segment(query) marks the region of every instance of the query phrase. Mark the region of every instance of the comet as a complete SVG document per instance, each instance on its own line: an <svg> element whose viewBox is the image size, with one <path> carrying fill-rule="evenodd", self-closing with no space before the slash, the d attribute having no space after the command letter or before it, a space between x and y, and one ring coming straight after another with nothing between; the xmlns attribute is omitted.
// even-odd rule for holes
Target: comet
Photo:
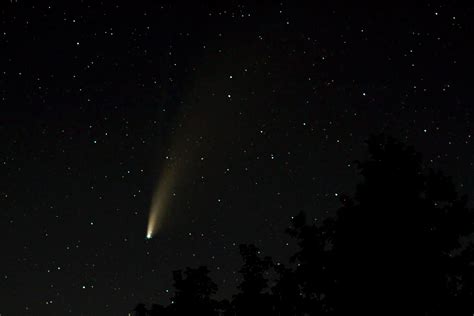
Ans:
<svg viewBox="0 0 474 316"><path fill-rule="evenodd" d="M176 128L171 136L170 145L169 149L163 152L168 156L161 168L161 173L152 194L145 237L151 239L163 228L165 219L168 215L170 211L174 193L183 187L183 181L192 177L196 160L201 163L202 159L197 160L197 153L206 152L212 146L217 146L215 139L220 135L221 131L220 124L228 120L230 114L234 113L230 107L224 107L217 103L212 99L206 100L210 102L194 102L194 96L191 101L192 96L196 95L195 89L202 89L199 84L194 88L190 89L189 95L184 98L191 102L186 103L177 116L175 124Z"/></svg>
<svg viewBox="0 0 474 316"><path fill-rule="evenodd" d="M149 213L148 223L147 228L146 235L146 239L150 239L154 237L157 232L162 227L165 211L169 205L172 194L171 194L175 184L177 175L176 174L176 168L172 165L166 167L163 172L152 196Z"/></svg>
<svg viewBox="0 0 474 316"><path fill-rule="evenodd" d="M152 239L163 226L165 216L169 211L171 202L175 192L183 175L189 176L188 172L189 166L189 161L195 157L194 152L194 148L189 144L197 144L199 139L196 133L190 131L203 130L202 126L195 126L195 122L202 124L201 120L187 118L184 122L181 127L171 143L172 145L168 151L166 151L167 156L161 168L161 172L152 194L149 212L148 221L146 232L146 239Z"/></svg>

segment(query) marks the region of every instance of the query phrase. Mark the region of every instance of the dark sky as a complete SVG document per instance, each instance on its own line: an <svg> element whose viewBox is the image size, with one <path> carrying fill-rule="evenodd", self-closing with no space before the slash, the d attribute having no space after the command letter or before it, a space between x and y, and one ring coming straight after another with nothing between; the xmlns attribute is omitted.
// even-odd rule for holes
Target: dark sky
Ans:
<svg viewBox="0 0 474 316"><path fill-rule="evenodd" d="M172 290L171 270L204 264L209 266L223 296L231 295L239 277L238 244L253 242L266 254L284 262L296 247L284 233L291 217L303 210L315 221L334 213L339 204L338 194L351 193L359 178L352 161L366 156L365 140L372 133L386 132L413 145L424 154L426 166L440 168L453 176L460 192L471 194L474 188L473 108L473 7L462 7L455 2L419 2L407 7L346 7L330 1L317 7L296 6L294 1L263 1L257 6L229 0L215 5L163 4L152 2L47 1L29 2L20 0L1 2L0 33L0 229L2 250L0 265L1 315L125 315L138 302L167 303ZM156 186L172 165L175 170L159 230L151 241L145 238L150 203Z"/></svg>

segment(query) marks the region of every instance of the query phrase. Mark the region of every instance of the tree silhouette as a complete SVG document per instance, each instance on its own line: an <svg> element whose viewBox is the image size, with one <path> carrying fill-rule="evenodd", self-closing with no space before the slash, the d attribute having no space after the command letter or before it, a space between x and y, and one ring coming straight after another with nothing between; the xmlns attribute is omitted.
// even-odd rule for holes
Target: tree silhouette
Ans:
<svg viewBox="0 0 474 316"><path fill-rule="evenodd" d="M224 299L222 300L217 302L216 311L218 315L223 316L234 316L235 314L235 312L232 306L232 303L226 299Z"/></svg>
<svg viewBox="0 0 474 316"><path fill-rule="evenodd" d="M184 272L184 277L181 270L174 271L173 274L175 292L170 309L171 315L189 315L193 314L204 315L212 315L216 314L216 302L210 297L217 292L217 286L209 276L209 270L204 265L197 268L187 268Z"/></svg>
<svg viewBox="0 0 474 316"><path fill-rule="evenodd" d="M466 235L472 230L473 218L472 213L466 206L467 198L458 198L453 182L438 172L430 171L426 172L422 169L421 158L411 147L406 146L392 138L381 135L369 138L368 145L370 157L366 162L358 162L358 167L364 179L357 187L354 199L345 203L339 210L335 224L334 243L333 253L336 260L337 302L335 308L343 313L358 311L369 313L384 313L388 310L395 314L410 312L420 315L445 314L456 307L448 302L455 293L449 290L449 279L452 275L457 256L453 253L460 247L459 238Z"/></svg>
<svg viewBox="0 0 474 316"><path fill-rule="evenodd" d="M302 310L311 315L315 315L330 310L330 304L328 304L328 292L333 285L333 278L331 274L331 265L332 255L328 250L331 244L330 232L327 228L330 226L327 222L325 226L307 225L304 213L300 212L297 216L293 217L290 226L287 230L288 234L296 239L300 249L291 258L291 262L297 262L297 267L295 272L295 276L299 285L301 305Z"/></svg>
<svg viewBox="0 0 474 316"><path fill-rule="evenodd" d="M304 299L299 280L296 272L282 264L274 265L274 268L278 276L277 282L275 284L272 288L272 301L275 315L287 316L288 315L303 315L304 310L303 305Z"/></svg>
<svg viewBox="0 0 474 316"><path fill-rule="evenodd" d="M424 167L420 155L412 148L388 136L376 135L368 139L369 158L363 162L357 161L356 165L362 177L352 198L341 194L341 206L334 217L330 217L318 224L308 224L303 213L293 217L287 233L297 240L298 249L290 261L293 266L274 265L270 257L261 257L258 248L253 245L240 245L243 266L240 270L242 281L238 286L239 292L229 301L216 302L211 297L218 289L209 277L207 268L189 269L174 272L176 293L170 306L160 309L175 315L197 314L212 315L345 315L353 314L372 315L474 315L474 245L471 238L474 228L474 213L467 205L467 196L459 196L452 179L437 171ZM269 289L269 272L273 269L277 276ZM146 311L142 303L136 307L137 315L143 316Z"/></svg>
<svg viewBox="0 0 474 316"><path fill-rule="evenodd" d="M364 180L357 186L354 198L343 197L336 217L328 219L320 226L306 224L302 214L294 218L289 233L297 238L300 249L294 257L300 264L299 272L306 281L301 280L301 284L306 288L305 297L315 293L316 301L327 301L319 307L323 312L339 314L359 313L368 314L406 314L427 315L464 314L461 309L472 314L472 277L472 247L462 248L460 238L471 233L473 229L473 212L466 207L467 198L458 196L451 179L431 170L423 170L420 156L413 149L389 137L379 135L369 138L368 145L370 159L356 163ZM307 312L312 313L318 307L313 304Z"/></svg>
<svg viewBox="0 0 474 316"><path fill-rule="evenodd" d="M151 309L148 311L148 315L151 316L162 316L167 315L167 311L165 307L161 305L157 304L152 304Z"/></svg>
<svg viewBox="0 0 474 316"><path fill-rule="evenodd" d="M146 310L145 304L141 303L140 303L138 304L137 304L133 311L134 311L136 316L146 316L147 312L147 308Z"/></svg>
<svg viewBox="0 0 474 316"><path fill-rule="evenodd" d="M258 248L253 245L240 245L239 249L244 263L240 271L243 279L238 288L241 292L234 296L234 302L235 310L237 315L246 315L267 313L271 308L271 300L269 293L265 293L265 290L268 289L268 279L265 275L272 265L272 261L270 257L261 258L259 255L260 252Z"/></svg>

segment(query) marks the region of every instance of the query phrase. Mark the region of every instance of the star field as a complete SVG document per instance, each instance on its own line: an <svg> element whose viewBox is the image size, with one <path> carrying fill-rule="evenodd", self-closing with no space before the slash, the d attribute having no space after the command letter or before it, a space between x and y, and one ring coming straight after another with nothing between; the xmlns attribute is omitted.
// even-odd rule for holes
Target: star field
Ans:
<svg viewBox="0 0 474 316"><path fill-rule="evenodd" d="M149 3L141 4L77 1L70 5L52 1L31 4L20 0L2 3L0 25L0 178L0 229L3 249L0 274L1 315L125 315L138 302L168 302L172 289L171 270L203 264L208 265L223 297L232 295L239 280L238 244L252 242L277 260L285 260L294 250L294 241L284 233L291 217L304 210L315 222L333 214L342 193L351 194L358 179L353 161L365 157L367 136L383 131L415 146L423 154L425 163L450 173L461 192L472 194L474 185L471 175L474 171L472 74L474 49L469 40L473 29L473 9L462 9L441 1L425 2L417 7L347 7L336 3L312 7L298 6L290 1L264 2L258 5L233 2L218 5ZM145 238L151 196L167 165L180 166L159 233L149 241Z"/></svg>

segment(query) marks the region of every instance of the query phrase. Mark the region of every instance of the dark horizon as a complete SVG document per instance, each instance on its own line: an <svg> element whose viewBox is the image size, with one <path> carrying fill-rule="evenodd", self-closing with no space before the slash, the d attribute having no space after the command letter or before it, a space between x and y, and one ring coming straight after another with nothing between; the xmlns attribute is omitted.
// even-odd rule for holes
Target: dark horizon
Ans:
<svg viewBox="0 0 474 316"><path fill-rule="evenodd" d="M174 294L172 271L205 265L219 288L216 298L232 298L243 278L238 272L243 263L239 250L240 244L253 244L276 262L286 263L298 248L296 240L285 233L293 217L303 211L311 224L335 217L345 198L354 196L363 177L354 160L366 161L370 156L366 141L373 135L389 135L421 152L423 170L434 168L451 177L455 191L472 197L474 190L473 105L472 82L474 47L469 39L474 32L473 6L463 7L444 1L425 1L411 6L348 6L337 2L299 6L293 2L168 3L157 2L137 4L79 1L66 4L52 1L34 4L21 1L5 1L0 8L0 105L0 204L4 251L0 265L1 315L116 315L125 313L141 302L167 305ZM150 209L158 210L152 239L146 239Z"/></svg>

